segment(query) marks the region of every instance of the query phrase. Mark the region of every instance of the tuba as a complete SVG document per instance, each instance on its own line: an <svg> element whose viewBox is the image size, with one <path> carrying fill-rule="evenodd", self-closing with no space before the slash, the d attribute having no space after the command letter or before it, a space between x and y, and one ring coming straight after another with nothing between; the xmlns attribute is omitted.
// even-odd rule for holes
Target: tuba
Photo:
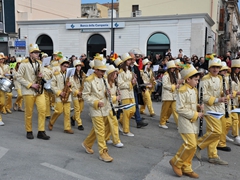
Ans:
<svg viewBox="0 0 240 180"><path fill-rule="evenodd" d="M71 88L72 87L68 85L69 81L69 76L66 80L65 85L63 91L65 93L64 97L61 97L61 101L64 103L68 102L69 96L72 91Z"/></svg>

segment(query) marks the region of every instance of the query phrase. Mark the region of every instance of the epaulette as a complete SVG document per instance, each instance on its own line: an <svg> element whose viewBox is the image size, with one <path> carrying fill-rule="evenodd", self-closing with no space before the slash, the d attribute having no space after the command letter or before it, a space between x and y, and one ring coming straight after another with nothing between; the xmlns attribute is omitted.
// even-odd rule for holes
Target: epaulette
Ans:
<svg viewBox="0 0 240 180"><path fill-rule="evenodd" d="M95 74L94 73L92 74L86 78L87 83L88 82L92 82L90 81L94 80Z"/></svg>
<svg viewBox="0 0 240 180"><path fill-rule="evenodd" d="M210 74L206 74L208 75L203 76L201 80L203 81L211 78Z"/></svg>
<svg viewBox="0 0 240 180"><path fill-rule="evenodd" d="M123 72L123 69L121 69L120 68L119 73Z"/></svg>
<svg viewBox="0 0 240 180"><path fill-rule="evenodd" d="M105 73L103 77L106 79L107 79L107 75Z"/></svg>
<svg viewBox="0 0 240 180"><path fill-rule="evenodd" d="M42 61L38 60L36 61L40 64L42 64Z"/></svg>
<svg viewBox="0 0 240 180"><path fill-rule="evenodd" d="M222 80L222 76L220 75L217 76Z"/></svg>
<svg viewBox="0 0 240 180"><path fill-rule="evenodd" d="M25 59L20 62L22 63L28 63L29 61L29 59Z"/></svg>
<svg viewBox="0 0 240 180"><path fill-rule="evenodd" d="M52 74L56 76L60 74L60 72L58 71L57 71Z"/></svg>
<svg viewBox="0 0 240 180"><path fill-rule="evenodd" d="M56 61L52 63L52 66L59 66L59 65L58 61Z"/></svg>
<svg viewBox="0 0 240 180"><path fill-rule="evenodd" d="M164 75L167 75L168 73L169 72L165 72Z"/></svg>
<svg viewBox="0 0 240 180"><path fill-rule="evenodd" d="M179 89L178 91L179 93L183 93L186 92L188 87L186 85L182 85Z"/></svg>

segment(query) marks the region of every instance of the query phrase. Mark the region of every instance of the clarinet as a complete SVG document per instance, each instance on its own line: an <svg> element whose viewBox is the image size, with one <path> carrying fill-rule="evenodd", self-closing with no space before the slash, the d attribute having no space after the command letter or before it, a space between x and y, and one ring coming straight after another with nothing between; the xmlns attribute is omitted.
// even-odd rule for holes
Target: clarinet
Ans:
<svg viewBox="0 0 240 180"><path fill-rule="evenodd" d="M175 70L173 73L174 79L176 83L177 85L178 83L178 81Z"/></svg>
<svg viewBox="0 0 240 180"><path fill-rule="evenodd" d="M224 75L222 75L223 81L223 89L224 97L226 97L226 88L225 79ZM228 107L228 103L227 102L223 103L225 104L225 118L229 118Z"/></svg>
<svg viewBox="0 0 240 180"><path fill-rule="evenodd" d="M114 116L116 116L116 114L115 110L113 106L111 94L109 92L106 81L104 78L105 77L102 77L106 90L108 99L110 103L112 109L113 115Z"/></svg>
<svg viewBox="0 0 240 180"><path fill-rule="evenodd" d="M115 80L115 85L117 89L116 91L116 95L119 96L121 95L120 91L117 80ZM122 105L120 98L118 101L118 105Z"/></svg>
<svg viewBox="0 0 240 180"><path fill-rule="evenodd" d="M202 137L203 135L203 117L202 117L198 120L200 120L199 123L199 132L198 137ZM203 91L201 86L200 91L200 97L199 101L200 107L202 105L203 101ZM201 111L202 113L202 110Z"/></svg>
<svg viewBox="0 0 240 180"><path fill-rule="evenodd" d="M229 94L232 94L232 80L230 74L229 77ZM235 109L234 108L233 103L233 99L231 97L231 110Z"/></svg>

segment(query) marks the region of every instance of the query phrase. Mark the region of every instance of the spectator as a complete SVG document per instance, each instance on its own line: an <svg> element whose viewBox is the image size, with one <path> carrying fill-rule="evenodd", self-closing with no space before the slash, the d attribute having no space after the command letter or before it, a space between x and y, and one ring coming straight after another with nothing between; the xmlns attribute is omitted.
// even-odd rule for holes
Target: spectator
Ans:
<svg viewBox="0 0 240 180"><path fill-rule="evenodd" d="M154 59L153 60L153 65L160 65L162 61L161 55L160 54L156 54Z"/></svg>
<svg viewBox="0 0 240 180"><path fill-rule="evenodd" d="M195 65L196 69L200 69L201 68L207 70L208 70L208 62L204 60L206 59L204 57L200 57L199 62L196 64Z"/></svg>

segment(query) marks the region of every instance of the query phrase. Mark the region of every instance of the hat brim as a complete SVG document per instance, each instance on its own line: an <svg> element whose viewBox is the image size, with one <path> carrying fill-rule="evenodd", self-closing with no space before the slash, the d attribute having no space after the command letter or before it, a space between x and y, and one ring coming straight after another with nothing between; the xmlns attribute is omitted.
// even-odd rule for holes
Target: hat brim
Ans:
<svg viewBox="0 0 240 180"><path fill-rule="evenodd" d="M193 71L188 74L188 75L184 77L184 81L185 80L194 75L200 74L198 75L202 74L195 69Z"/></svg>
<svg viewBox="0 0 240 180"><path fill-rule="evenodd" d="M70 64L71 63L67 60L63 61L60 65L61 65L65 63L66 63Z"/></svg>
<svg viewBox="0 0 240 180"><path fill-rule="evenodd" d="M102 70L107 71L109 69L105 66L96 66L98 67L94 66L94 69Z"/></svg>

